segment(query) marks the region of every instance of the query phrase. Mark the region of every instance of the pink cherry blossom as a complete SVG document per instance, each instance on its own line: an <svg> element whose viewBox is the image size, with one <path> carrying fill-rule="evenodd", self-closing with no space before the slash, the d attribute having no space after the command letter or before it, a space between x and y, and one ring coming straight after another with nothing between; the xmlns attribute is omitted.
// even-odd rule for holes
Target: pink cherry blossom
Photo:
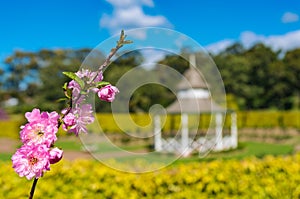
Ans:
<svg viewBox="0 0 300 199"><path fill-rule="evenodd" d="M14 170L18 173L20 177L24 177L24 176L29 180L33 178L33 177L38 178L42 177L45 171L50 170L49 153L49 148L45 145L23 145L22 147L18 149L14 155L12 157L12 161Z"/></svg>
<svg viewBox="0 0 300 199"><path fill-rule="evenodd" d="M98 95L101 100L109 102L112 102L115 98L116 93L120 92L119 91L116 87L111 85L108 85L103 87L98 90Z"/></svg>
<svg viewBox="0 0 300 199"><path fill-rule="evenodd" d="M94 120L94 118L91 104L82 104L84 105L77 104L77 105L69 111L71 112L67 114L63 120L64 124L63 123L63 128L70 132L75 133L77 136L80 132L87 133L87 125L92 123Z"/></svg>
<svg viewBox="0 0 300 199"><path fill-rule="evenodd" d="M35 109L32 110L32 112L27 112L26 111L25 116L28 121L28 122L32 122L40 120L41 117L40 110L35 108Z"/></svg>
<svg viewBox="0 0 300 199"><path fill-rule="evenodd" d="M28 121L28 122L32 122L39 121L42 119L50 119L48 120L54 123L57 123L57 121L59 117L58 113L54 111L50 113L46 112L40 112L40 110L36 108L31 111L33 112L27 112L26 111L25 116Z"/></svg>
<svg viewBox="0 0 300 199"><path fill-rule="evenodd" d="M72 113L68 113L68 114L64 116L63 121L63 129L66 131L68 131L68 128L76 124L76 116Z"/></svg>
<svg viewBox="0 0 300 199"><path fill-rule="evenodd" d="M80 88L81 90L80 85L75 81L73 80L69 82L67 87L70 89L72 89L72 96L77 98L78 97L80 93Z"/></svg>
<svg viewBox="0 0 300 199"><path fill-rule="evenodd" d="M21 126L21 130L20 134L21 140L24 144L31 145L44 144L48 146L49 148L57 139L56 134L58 130L58 121L59 117L58 113L54 112L49 113L47 112L43 112L41 113L39 109L35 109L31 112L26 112L25 116L29 122L23 126Z"/></svg>
<svg viewBox="0 0 300 199"><path fill-rule="evenodd" d="M47 112L43 112L44 114L48 114L47 115L45 119L48 119L49 122L54 125L58 124L58 120L60 116L59 115L57 112L54 111L49 113Z"/></svg>
<svg viewBox="0 0 300 199"><path fill-rule="evenodd" d="M78 83L74 80L70 81L68 84L68 88L71 89L72 89L72 96L73 100L72 103L76 104L80 104L84 101L86 96L81 94L82 93L86 93L93 92L95 93L99 90L95 87L96 85L96 83L101 82L103 79L103 75L102 71L98 72L94 72L89 70L90 69L81 69L81 70L75 73L80 79L84 81L86 86L84 91L82 89Z"/></svg>
<svg viewBox="0 0 300 199"><path fill-rule="evenodd" d="M103 75L102 71L100 72L94 72L88 69L81 69L81 70L75 73L75 74L83 80L88 84L90 84L94 82L99 82L103 80Z"/></svg>
<svg viewBox="0 0 300 199"><path fill-rule="evenodd" d="M96 77L94 81L97 82L99 82L103 80L103 74L101 70L100 72L98 72Z"/></svg>
<svg viewBox="0 0 300 199"><path fill-rule="evenodd" d="M62 159L63 154L63 150L60 149L56 147L51 149L50 148L49 155L49 160L50 164L54 164L58 162Z"/></svg>

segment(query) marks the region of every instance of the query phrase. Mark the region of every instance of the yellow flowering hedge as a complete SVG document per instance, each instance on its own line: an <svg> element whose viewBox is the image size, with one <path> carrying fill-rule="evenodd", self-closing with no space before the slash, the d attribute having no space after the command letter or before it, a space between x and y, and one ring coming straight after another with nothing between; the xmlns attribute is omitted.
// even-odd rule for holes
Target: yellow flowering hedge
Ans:
<svg viewBox="0 0 300 199"><path fill-rule="evenodd" d="M205 199L210 198L257 198L255 199L278 198L282 199L289 198L300 198L300 155L295 155L286 157L275 157L269 156L262 159L253 158L242 160L217 160L209 162L205 162L182 164L177 164L170 166L158 171L144 174L131 174L117 171L102 165L98 162L94 161L82 160L71 162L64 161L56 165L52 165L51 171L46 174L38 183L35 198L48 198L71 199L118 198L122 199L163 198L169 199L184 198L201 198ZM0 162L0 198L10 199L22 198L26 198L32 182L20 177L12 170L10 162Z"/></svg>
<svg viewBox="0 0 300 199"><path fill-rule="evenodd" d="M275 127L300 129L300 111L248 111L244 112L237 112L237 122L238 128L273 128ZM119 126L120 124L124 131L141 133L146 132L150 133L153 132L153 127L150 116L147 114L130 114L129 118L127 114L104 114L96 114L97 120L103 132L110 133L119 133L123 132ZM24 118L17 117L7 121L0 121L0 137L4 137L19 138L20 124L24 123ZM202 114L200 117L191 115L189 117L191 131L199 126L199 129L207 129L211 121L211 115L207 114ZM163 132L168 132L171 130L176 130L180 129L180 115L168 115L165 123L163 127ZM225 120L225 128L230 128L230 116L228 113ZM95 132L99 132L99 126L95 125L91 127L91 131ZM60 134L64 134L61 130Z"/></svg>
<svg viewBox="0 0 300 199"><path fill-rule="evenodd" d="M273 128L275 127L300 129L300 111L247 111L243 112L237 112L237 122L238 128ZM131 114L129 118L128 115L124 114L97 114L97 118L103 131L107 133L112 132L122 132L118 124L122 126L123 130L130 132L137 132L141 131L146 132L153 132L153 127L151 124L151 117L147 114ZM198 128L201 129L205 129L209 127L211 121L214 126L214 117L209 114L201 114L200 116L190 115L189 118L190 123L189 127L192 129ZM163 131L167 132L171 130L176 130L180 129L181 119L181 115L168 115L163 126ZM230 128L230 122L231 118L230 114L227 114L225 120L224 124L225 128ZM137 124L133 126L131 120ZM139 125L143 128L138 128L137 125ZM161 119L164 120L163 116Z"/></svg>

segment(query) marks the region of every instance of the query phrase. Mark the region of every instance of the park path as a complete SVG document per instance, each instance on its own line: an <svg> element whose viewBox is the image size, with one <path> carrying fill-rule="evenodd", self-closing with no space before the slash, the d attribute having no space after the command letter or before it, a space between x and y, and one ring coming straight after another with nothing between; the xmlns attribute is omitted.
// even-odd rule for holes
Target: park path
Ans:
<svg viewBox="0 0 300 199"><path fill-rule="evenodd" d="M21 142L17 140L8 138L0 138L0 154L13 154L21 144ZM74 151L64 150L64 158L68 160L83 159L90 159L94 158L87 152L79 151Z"/></svg>
<svg viewBox="0 0 300 199"><path fill-rule="evenodd" d="M21 142L17 140L8 138L0 138L0 155L3 154L13 154L21 144ZM72 161L76 159L94 159L94 158L89 152L85 151L80 151L64 150L64 159ZM102 154L101 153L100 159L104 158L105 159L115 158L128 156L131 154L120 152L106 152ZM146 151L139 151L141 153Z"/></svg>
<svg viewBox="0 0 300 199"><path fill-rule="evenodd" d="M21 144L20 142L14 139L6 138L0 138L0 154L5 153L14 153L19 145Z"/></svg>

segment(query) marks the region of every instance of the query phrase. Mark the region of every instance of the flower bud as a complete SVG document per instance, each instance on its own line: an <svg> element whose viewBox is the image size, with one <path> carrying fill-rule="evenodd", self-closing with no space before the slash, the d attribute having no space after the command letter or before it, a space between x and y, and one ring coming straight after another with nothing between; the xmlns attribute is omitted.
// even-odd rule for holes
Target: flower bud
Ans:
<svg viewBox="0 0 300 199"><path fill-rule="evenodd" d="M108 86L105 86L99 89L98 94L99 98L104 101L111 102L115 99L115 94L119 92L119 91L116 87L111 85L106 85Z"/></svg>
<svg viewBox="0 0 300 199"><path fill-rule="evenodd" d="M52 148L49 152L49 160L50 164L54 164L58 162L62 159L63 154L63 150L58 149L60 148L54 147L56 148Z"/></svg>

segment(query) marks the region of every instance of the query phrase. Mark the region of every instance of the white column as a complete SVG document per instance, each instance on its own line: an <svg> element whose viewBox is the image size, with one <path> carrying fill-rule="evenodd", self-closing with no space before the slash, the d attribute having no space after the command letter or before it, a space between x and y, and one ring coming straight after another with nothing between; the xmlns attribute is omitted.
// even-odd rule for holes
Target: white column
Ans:
<svg viewBox="0 0 300 199"><path fill-rule="evenodd" d="M154 118L154 143L155 151L162 151L162 147L161 132L161 128L160 117L159 115L155 115Z"/></svg>
<svg viewBox="0 0 300 199"><path fill-rule="evenodd" d="M191 67L195 67L196 69L196 58L195 54L190 54L189 58L190 66Z"/></svg>
<svg viewBox="0 0 300 199"><path fill-rule="evenodd" d="M237 125L237 117L235 112L232 112L231 115L231 133L232 147L235 148L238 146L238 140Z"/></svg>
<svg viewBox="0 0 300 199"><path fill-rule="evenodd" d="M218 150L222 150L223 148L223 143L222 128L222 122L223 118L222 113L217 113L215 118L216 130L215 128L216 132L216 145L215 149Z"/></svg>
<svg viewBox="0 0 300 199"><path fill-rule="evenodd" d="M181 123L182 127L181 132L181 140L182 152L186 152L188 149L189 143L188 126L188 115L185 113L184 112L181 116Z"/></svg>

